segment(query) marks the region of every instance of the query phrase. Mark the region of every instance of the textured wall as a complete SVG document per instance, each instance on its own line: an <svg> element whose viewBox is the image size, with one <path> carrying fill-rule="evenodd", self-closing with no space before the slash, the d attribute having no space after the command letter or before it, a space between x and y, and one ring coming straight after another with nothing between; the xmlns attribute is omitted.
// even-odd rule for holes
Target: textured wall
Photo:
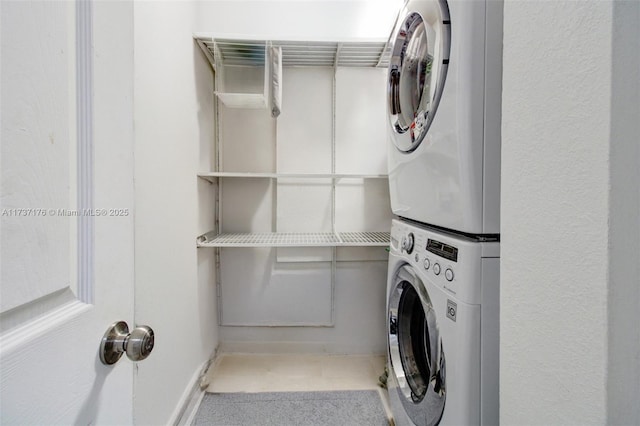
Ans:
<svg viewBox="0 0 640 426"><path fill-rule="evenodd" d="M640 326L640 236L640 1L621 1L614 3L613 11L614 22L613 31L611 129L611 165L610 224L611 228L610 243L609 333L608 386L608 424L640 424Z"/></svg>
<svg viewBox="0 0 640 426"><path fill-rule="evenodd" d="M501 358L501 422L505 424L552 424L557 423L606 424L607 300L609 225L609 164L611 77L612 2L506 2L504 11L504 49L502 173Z"/></svg>

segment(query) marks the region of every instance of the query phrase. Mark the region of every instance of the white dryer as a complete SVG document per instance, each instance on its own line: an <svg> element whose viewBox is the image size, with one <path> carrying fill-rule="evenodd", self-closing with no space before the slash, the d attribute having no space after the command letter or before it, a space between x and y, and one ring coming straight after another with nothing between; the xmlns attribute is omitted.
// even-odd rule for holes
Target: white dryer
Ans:
<svg viewBox="0 0 640 426"><path fill-rule="evenodd" d="M387 302L389 373L387 384L393 414L396 425L444 425L499 424L499 242L478 242L473 239L439 231L404 221L392 220Z"/></svg>
<svg viewBox="0 0 640 426"><path fill-rule="evenodd" d="M500 155L502 40L502 1L408 0L400 13L391 37L393 42L388 77L389 178L392 213L404 218L469 234L498 234L500 221Z"/></svg>

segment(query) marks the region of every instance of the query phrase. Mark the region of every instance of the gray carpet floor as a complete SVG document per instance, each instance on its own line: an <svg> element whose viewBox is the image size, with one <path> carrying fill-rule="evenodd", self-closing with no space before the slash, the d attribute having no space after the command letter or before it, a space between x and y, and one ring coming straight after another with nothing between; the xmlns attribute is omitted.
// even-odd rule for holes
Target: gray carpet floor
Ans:
<svg viewBox="0 0 640 426"><path fill-rule="evenodd" d="M378 392L374 390L358 391L256 393L224 393L220 394L210 393L205 394L192 425L231 426L275 425L282 426L385 426L389 424Z"/></svg>

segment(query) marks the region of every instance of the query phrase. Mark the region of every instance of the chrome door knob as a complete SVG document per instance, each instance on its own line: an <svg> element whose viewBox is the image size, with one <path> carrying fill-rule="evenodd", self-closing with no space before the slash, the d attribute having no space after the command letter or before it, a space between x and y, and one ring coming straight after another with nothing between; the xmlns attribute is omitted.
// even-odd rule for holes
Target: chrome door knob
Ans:
<svg viewBox="0 0 640 426"><path fill-rule="evenodd" d="M140 361L146 359L154 348L154 331L148 326L138 326L130 333L126 345L126 354L129 359L133 361Z"/></svg>
<svg viewBox="0 0 640 426"><path fill-rule="evenodd" d="M100 347L100 359L103 364L107 365L111 365L117 362L125 353L130 360L135 361L140 361L146 359L154 348L154 332L149 326L139 326L130 332L127 323L123 321L118 321L110 326L105 333L102 339Z"/></svg>

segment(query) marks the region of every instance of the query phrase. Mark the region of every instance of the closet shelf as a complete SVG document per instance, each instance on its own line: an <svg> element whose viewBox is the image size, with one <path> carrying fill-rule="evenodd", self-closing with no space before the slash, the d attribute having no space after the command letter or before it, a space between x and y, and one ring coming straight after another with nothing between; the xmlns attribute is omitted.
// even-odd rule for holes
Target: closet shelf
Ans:
<svg viewBox="0 0 640 426"><path fill-rule="evenodd" d="M266 178L277 179L282 178L305 179L388 179L388 174L348 174L324 173L285 173L263 172L200 172L197 176L208 181L214 183L216 179L220 177L227 178Z"/></svg>
<svg viewBox="0 0 640 426"><path fill-rule="evenodd" d="M215 230L197 237L197 246L213 248L218 247L370 247L374 246L387 247L390 242L390 232L348 232L326 233L231 233L216 235Z"/></svg>
<svg viewBox="0 0 640 426"><path fill-rule="evenodd" d="M215 94L222 102L222 103L231 108L265 109L267 105L266 97L262 94L244 93L233 93L215 92Z"/></svg>
<svg viewBox="0 0 640 426"><path fill-rule="evenodd" d="M390 55L390 46L388 40L354 40L336 41L317 40L313 41L289 40L270 40L271 46L282 48L282 66L347 67L388 67ZM245 39L200 33L194 34L194 38L215 70L217 65L248 66L260 67L265 65L265 40Z"/></svg>

